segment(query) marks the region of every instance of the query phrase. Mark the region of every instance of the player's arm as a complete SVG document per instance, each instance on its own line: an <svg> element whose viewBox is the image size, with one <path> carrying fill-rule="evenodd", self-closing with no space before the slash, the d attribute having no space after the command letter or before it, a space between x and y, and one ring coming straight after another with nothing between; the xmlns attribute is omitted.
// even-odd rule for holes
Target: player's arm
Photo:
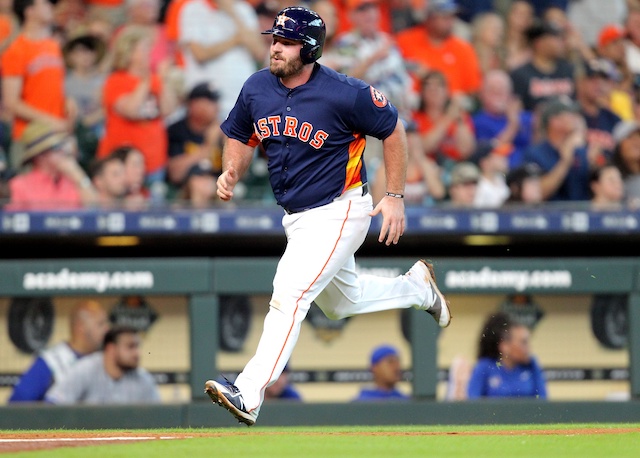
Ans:
<svg viewBox="0 0 640 458"><path fill-rule="evenodd" d="M406 133L402 123L399 119L394 130L383 142L383 150L386 185L386 193L400 196L404 194L408 156ZM372 217L382 212L383 220L378 241L383 242L387 245L397 244L405 229L404 198L390 196L386 194L371 212Z"/></svg>
<svg viewBox="0 0 640 458"><path fill-rule="evenodd" d="M229 201L233 196L233 190L238 181L247 171L252 161L253 157L254 147L250 146L232 138L228 138L223 151L222 166L223 171L217 181L217 194L223 201Z"/></svg>

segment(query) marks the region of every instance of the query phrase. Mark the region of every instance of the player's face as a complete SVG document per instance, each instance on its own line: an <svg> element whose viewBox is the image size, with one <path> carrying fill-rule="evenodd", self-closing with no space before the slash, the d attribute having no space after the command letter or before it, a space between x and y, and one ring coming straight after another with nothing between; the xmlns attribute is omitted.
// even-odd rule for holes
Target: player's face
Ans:
<svg viewBox="0 0 640 458"><path fill-rule="evenodd" d="M271 73L280 78L287 78L300 75L304 66L301 60L300 55L300 51L302 47L302 43L298 41L286 39L281 37L273 36L273 40L270 49L270 69Z"/></svg>
<svg viewBox="0 0 640 458"><path fill-rule="evenodd" d="M115 357L117 366L124 371L132 370L137 368L139 364L140 354L140 337L136 334L122 334L117 338Z"/></svg>

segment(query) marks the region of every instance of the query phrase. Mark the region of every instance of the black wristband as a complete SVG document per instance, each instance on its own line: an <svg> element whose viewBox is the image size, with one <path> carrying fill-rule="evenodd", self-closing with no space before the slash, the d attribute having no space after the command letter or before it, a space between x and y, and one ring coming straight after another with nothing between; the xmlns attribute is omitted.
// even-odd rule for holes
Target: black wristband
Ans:
<svg viewBox="0 0 640 458"><path fill-rule="evenodd" d="M402 194L393 193L389 192L385 192L385 195L390 197L399 198L401 199L404 198L404 195Z"/></svg>

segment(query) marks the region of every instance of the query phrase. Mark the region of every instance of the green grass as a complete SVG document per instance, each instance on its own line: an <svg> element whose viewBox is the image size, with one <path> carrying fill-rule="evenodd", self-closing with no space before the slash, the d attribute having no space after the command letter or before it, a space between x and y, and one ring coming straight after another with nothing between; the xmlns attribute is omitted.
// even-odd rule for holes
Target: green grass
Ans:
<svg viewBox="0 0 640 458"><path fill-rule="evenodd" d="M127 431L127 433L151 433L169 436L173 434L211 434L213 437L201 437L178 440L157 440L139 443L62 448L51 450L1 454L0 458L10 457L49 458L103 458L145 458L183 458L211 457L240 458L274 457L281 458L308 458L359 457L368 458L441 457L501 458L518 457L605 457L610 458L637 457L640 449L640 424L603 424L573 425L542 425L385 427L245 428L174 430L151 430ZM636 432L616 434L596 434L597 431L615 430L621 428L635 428ZM556 430L567 431L552 435L522 434L537 430ZM592 429L594 434L572 434L575 429ZM478 432L492 432L495 434L477 435ZM114 436L123 431L110 431ZM15 434L16 430L0 434ZM425 432L442 434L419 434ZM96 434L105 434L102 429Z"/></svg>

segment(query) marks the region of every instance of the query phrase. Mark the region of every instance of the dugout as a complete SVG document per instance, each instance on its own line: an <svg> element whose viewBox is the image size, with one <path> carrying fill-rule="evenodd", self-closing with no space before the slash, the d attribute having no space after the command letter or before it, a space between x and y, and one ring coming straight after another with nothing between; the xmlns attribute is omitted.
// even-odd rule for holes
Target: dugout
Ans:
<svg viewBox="0 0 640 458"><path fill-rule="evenodd" d="M637 422L640 418L640 259L469 259L436 259L435 268L441 290L452 298L526 293L542 298L587 295L622 295L628 297L627 323L628 331L628 373L629 401L511 401L461 402L436 401L441 374L438 369L439 330L427 314L411 311L406 322L411 349L412 392L417 401L407 404L391 403L380 409L377 405L337 403L272 403L264 409L260 419L260 425L386 424L541 423L602 421ZM220 295L269 295L277 258L206 258L107 259L56 259L0 262L0 297L5 298L5 314L10 301L55 297L142 295L185 298L188 319L188 370L189 402L169 403L159 406L88 407L0 406L0 428L117 428L225 426L233 425L225 411L212 406L202 391L203 382L217 372L217 351L220 345L218 308ZM395 274L403 272L415 260L406 258L363 258L358 260L360 268ZM164 336L170 346L172 337Z"/></svg>

